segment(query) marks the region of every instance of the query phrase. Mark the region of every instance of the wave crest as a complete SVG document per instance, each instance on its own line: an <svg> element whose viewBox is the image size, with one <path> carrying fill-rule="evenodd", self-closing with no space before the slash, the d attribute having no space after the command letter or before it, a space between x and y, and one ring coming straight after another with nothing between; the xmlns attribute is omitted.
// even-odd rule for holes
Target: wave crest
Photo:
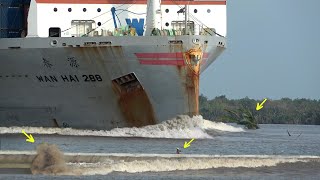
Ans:
<svg viewBox="0 0 320 180"><path fill-rule="evenodd" d="M116 128L109 131L103 130L99 130L94 131L90 130L83 130L68 128L54 128L32 127L0 127L0 134L17 133L21 133L21 128L25 129L28 133L39 134L56 134L63 135L86 136L99 136L122 137L135 137L158 138L199 138L197 139L213 138L205 130L215 130L229 132L240 132L245 131L241 128L232 126L224 123L218 122L214 122L207 120L203 119L201 115L190 117L186 115L181 115L174 118L155 125L150 125L138 128L134 127L130 128Z"/></svg>

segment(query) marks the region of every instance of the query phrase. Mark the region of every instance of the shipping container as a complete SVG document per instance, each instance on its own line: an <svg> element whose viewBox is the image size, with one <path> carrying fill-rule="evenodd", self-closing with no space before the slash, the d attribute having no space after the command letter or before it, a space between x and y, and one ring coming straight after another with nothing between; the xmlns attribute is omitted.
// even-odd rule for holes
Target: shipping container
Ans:
<svg viewBox="0 0 320 180"><path fill-rule="evenodd" d="M26 34L27 30L27 20L28 12L30 4L30 0L0 0L0 38L14 38L21 37L23 30L25 33L23 34Z"/></svg>

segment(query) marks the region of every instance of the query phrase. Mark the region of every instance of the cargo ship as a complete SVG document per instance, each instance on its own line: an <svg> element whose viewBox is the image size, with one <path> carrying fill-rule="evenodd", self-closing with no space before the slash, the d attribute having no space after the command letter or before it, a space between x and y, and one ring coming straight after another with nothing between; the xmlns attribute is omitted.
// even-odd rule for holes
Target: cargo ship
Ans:
<svg viewBox="0 0 320 180"><path fill-rule="evenodd" d="M0 0L1 4L0 41L0 126L69 127L83 129L102 129L107 130L119 127L137 127L159 123L179 115L197 115L199 111L198 97L199 93L199 76L226 48L226 0L66 0Z"/></svg>

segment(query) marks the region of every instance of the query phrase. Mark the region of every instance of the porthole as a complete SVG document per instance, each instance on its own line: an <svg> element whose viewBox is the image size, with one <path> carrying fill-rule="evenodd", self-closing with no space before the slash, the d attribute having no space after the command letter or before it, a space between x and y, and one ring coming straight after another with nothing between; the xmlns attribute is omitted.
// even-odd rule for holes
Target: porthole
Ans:
<svg viewBox="0 0 320 180"><path fill-rule="evenodd" d="M72 8L68 8L68 12L71 12L72 10Z"/></svg>
<svg viewBox="0 0 320 180"><path fill-rule="evenodd" d="M169 26L169 23L167 22L166 21L165 26Z"/></svg>
<svg viewBox="0 0 320 180"><path fill-rule="evenodd" d="M55 11L53 12L57 12L58 9L56 8L52 9Z"/></svg>
<svg viewBox="0 0 320 180"><path fill-rule="evenodd" d="M101 9L99 8L98 7L97 12L101 12Z"/></svg>
<svg viewBox="0 0 320 180"><path fill-rule="evenodd" d="M194 13L197 13L198 12L197 9L194 9Z"/></svg>
<svg viewBox="0 0 320 180"><path fill-rule="evenodd" d="M83 8L83 12L86 12L88 10L85 8Z"/></svg>
<svg viewBox="0 0 320 180"><path fill-rule="evenodd" d="M166 9L165 12L168 13L169 13L169 9Z"/></svg>
<svg viewBox="0 0 320 180"><path fill-rule="evenodd" d="M97 25L100 26L101 26L101 22L98 22Z"/></svg>
<svg viewBox="0 0 320 180"><path fill-rule="evenodd" d="M211 13L211 10L209 9L207 9L207 13Z"/></svg>

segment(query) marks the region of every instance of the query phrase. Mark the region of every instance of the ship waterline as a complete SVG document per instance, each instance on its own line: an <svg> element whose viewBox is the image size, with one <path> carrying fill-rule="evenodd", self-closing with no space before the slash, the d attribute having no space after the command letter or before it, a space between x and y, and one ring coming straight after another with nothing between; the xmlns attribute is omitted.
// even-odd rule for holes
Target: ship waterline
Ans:
<svg viewBox="0 0 320 180"><path fill-rule="evenodd" d="M64 37L44 38L28 38L0 39L0 126L32 126L67 127L91 129L111 129L117 127L138 127L161 122L181 114L194 115L198 114L199 76L225 49L225 38L217 36L184 35L180 36L144 36L108 37L88 37L68 38ZM198 52L199 56L192 54L193 50Z"/></svg>

